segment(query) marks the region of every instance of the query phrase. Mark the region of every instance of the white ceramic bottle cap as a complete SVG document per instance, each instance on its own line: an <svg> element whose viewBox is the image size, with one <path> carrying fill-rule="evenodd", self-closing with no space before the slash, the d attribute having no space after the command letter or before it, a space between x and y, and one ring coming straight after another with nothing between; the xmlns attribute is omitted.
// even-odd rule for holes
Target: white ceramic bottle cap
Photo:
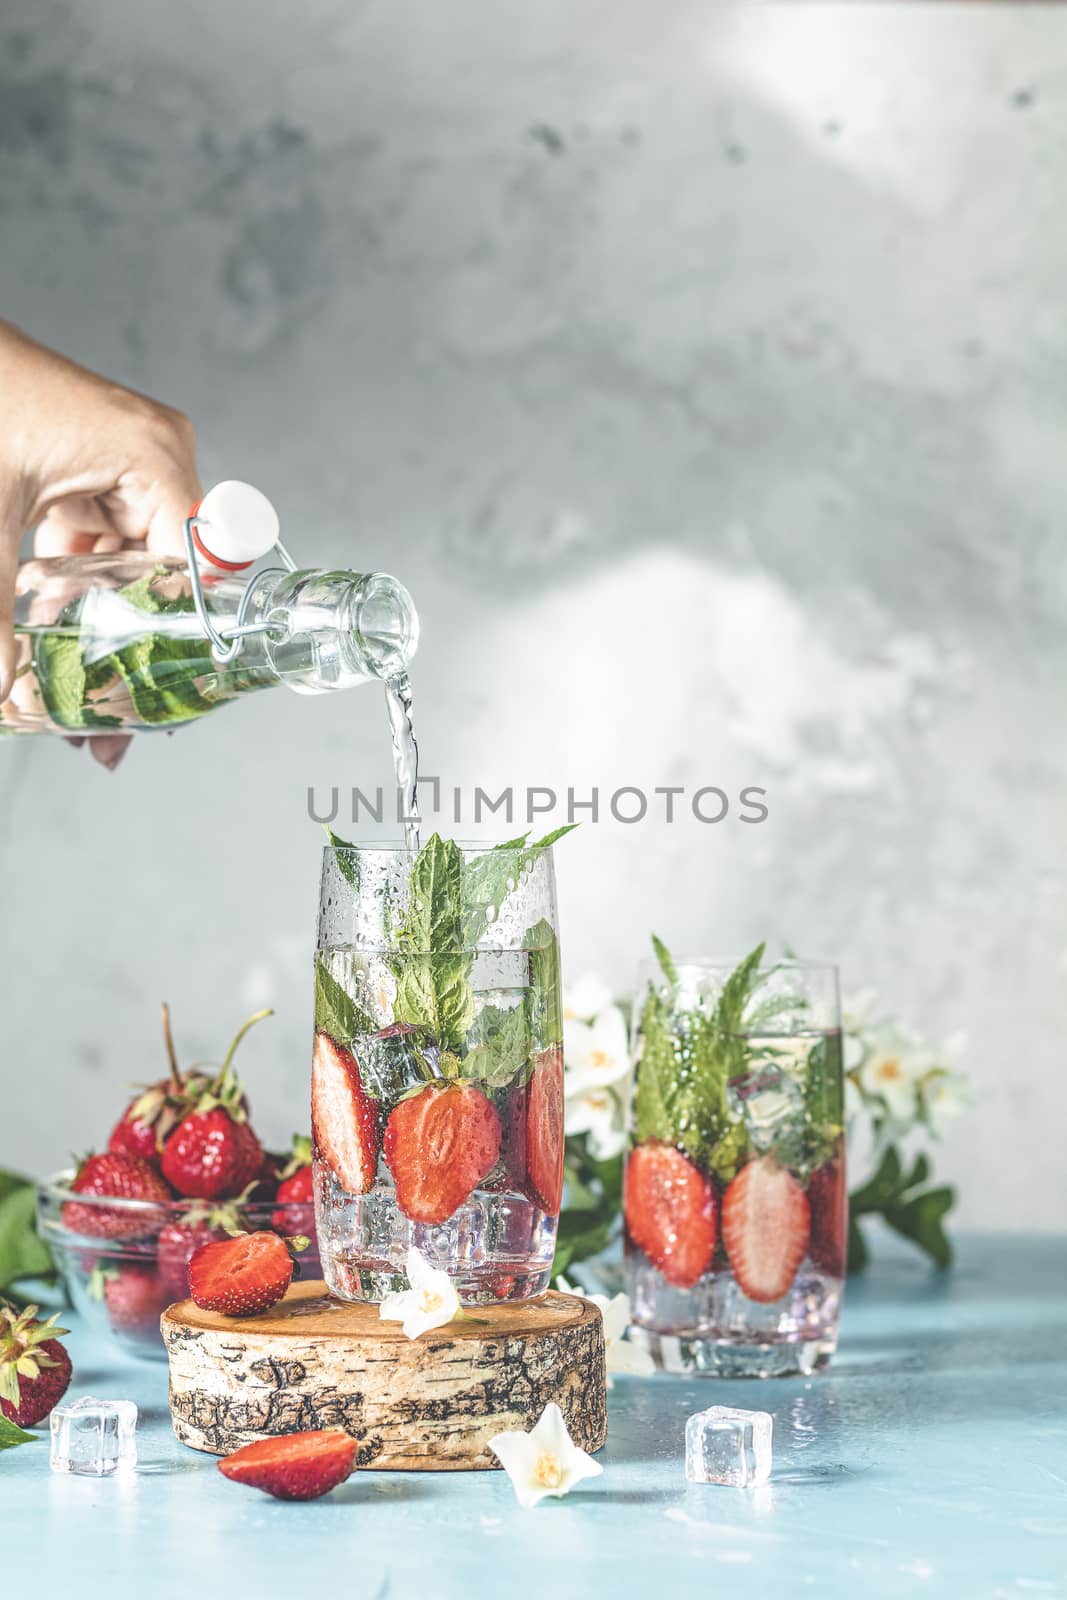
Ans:
<svg viewBox="0 0 1067 1600"><path fill-rule="evenodd" d="M227 480L217 484L206 493L189 514L198 520L193 529L193 540L201 555L216 567L226 571L240 571L251 565L277 543L280 527L277 512L267 497L250 484L235 480Z"/></svg>

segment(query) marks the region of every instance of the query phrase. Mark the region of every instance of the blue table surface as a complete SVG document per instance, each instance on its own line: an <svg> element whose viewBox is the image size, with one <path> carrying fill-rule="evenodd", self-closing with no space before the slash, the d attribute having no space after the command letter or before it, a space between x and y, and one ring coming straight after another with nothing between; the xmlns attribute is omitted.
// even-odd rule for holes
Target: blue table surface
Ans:
<svg viewBox="0 0 1067 1600"><path fill-rule="evenodd" d="M51 1474L46 1440L0 1454L0 1567L4 1592L58 1596L65 1587L83 1600L140 1594L252 1597L299 1584L338 1595L443 1600L489 1592L518 1597L599 1591L612 1599L731 1591L755 1595L1011 1597L1067 1594L1067 1238L996 1237L962 1239L956 1269L942 1276L888 1243L867 1275L849 1286L840 1350L831 1371L818 1377L745 1382L665 1376L617 1379L609 1398L609 1440L600 1457L606 1471L565 1498L523 1511L503 1473L419 1474L360 1472L329 1497L307 1505L281 1503L221 1480L214 1459L177 1445L168 1426L165 1367L117 1359L75 1324L69 1342L76 1368L71 1393L134 1398L141 1408L137 1473L101 1481ZM774 1415L774 1468L770 1483L753 1491L686 1484L683 1461L684 1424L689 1413L717 1403L769 1410Z"/></svg>

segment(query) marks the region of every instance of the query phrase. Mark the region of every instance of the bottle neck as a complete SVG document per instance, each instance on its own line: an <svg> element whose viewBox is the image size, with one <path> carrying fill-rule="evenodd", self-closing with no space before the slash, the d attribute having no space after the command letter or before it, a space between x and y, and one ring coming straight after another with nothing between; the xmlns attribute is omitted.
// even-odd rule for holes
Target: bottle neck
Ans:
<svg viewBox="0 0 1067 1600"><path fill-rule="evenodd" d="M266 573L255 579L245 612L248 623L270 623L269 632L248 635L236 664L250 668L265 666L297 692L314 693L350 687L373 679L392 680L405 671L419 641L417 617L409 594L393 577L378 573L363 575L346 572L300 571L293 573Z"/></svg>

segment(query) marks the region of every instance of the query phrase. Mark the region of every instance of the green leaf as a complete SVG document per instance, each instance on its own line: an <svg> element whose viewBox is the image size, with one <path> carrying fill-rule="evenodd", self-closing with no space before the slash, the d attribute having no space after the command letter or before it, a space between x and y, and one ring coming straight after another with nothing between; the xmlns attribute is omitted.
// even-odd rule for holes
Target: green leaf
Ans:
<svg viewBox="0 0 1067 1600"><path fill-rule="evenodd" d="M554 830L533 844L527 845L528 834L500 844L467 862L464 867L462 889L464 926L463 939L468 948L476 947L489 925L488 910L494 907L497 911L534 861L538 852L550 848L579 824L566 824Z"/></svg>
<svg viewBox="0 0 1067 1600"><path fill-rule="evenodd" d="M673 986L677 986L678 980L678 974L676 966L667 948L663 942L657 935L652 934L652 942L655 954L666 979Z"/></svg>
<svg viewBox="0 0 1067 1600"><path fill-rule="evenodd" d="M529 1066L531 1053L530 1031L525 1006L519 1005L510 1009L488 1006L478 1014L473 1032L473 1045L462 1064L462 1076L483 1081L489 1088L502 1088L509 1084Z"/></svg>
<svg viewBox="0 0 1067 1600"><path fill-rule="evenodd" d="M849 1274L864 1271L869 1262L869 1254L865 1239L857 1218L850 1213L849 1217L846 1270Z"/></svg>
<svg viewBox="0 0 1067 1600"><path fill-rule="evenodd" d="M735 1035L741 1031L745 1010L764 955L765 943L761 942L738 966L726 981L716 1006L713 1019L719 1032Z"/></svg>
<svg viewBox="0 0 1067 1600"><path fill-rule="evenodd" d="M17 1447L28 1442L35 1442L35 1435L22 1429L2 1414L0 1414L0 1451Z"/></svg>
<svg viewBox="0 0 1067 1600"><path fill-rule="evenodd" d="M394 1008L396 1019L427 1028L444 1049L463 1050L474 1013L474 995L468 978L473 957L464 937L462 893L463 859L459 846L434 834L420 852L411 870L407 913L398 937L397 994Z"/></svg>
<svg viewBox="0 0 1067 1600"><path fill-rule="evenodd" d="M670 1014L666 1003L651 984L639 1022L634 1107L634 1138L640 1143L653 1139L671 1143L677 1137L673 1111L674 1088L677 1072Z"/></svg>
<svg viewBox="0 0 1067 1600"><path fill-rule="evenodd" d="M530 1031L538 1049L544 1050L563 1044L563 1028L559 945L555 932L546 919L542 919L527 932L524 943L529 952L530 970Z"/></svg>
<svg viewBox="0 0 1067 1600"><path fill-rule="evenodd" d="M955 1190L950 1185L928 1190L901 1203L888 1206L884 1214L886 1224L901 1236L913 1242L931 1258L938 1267L947 1268L952 1263L952 1247L944 1231L943 1220L956 1202Z"/></svg>
<svg viewBox="0 0 1067 1600"><path fill-rule="evenodd" d="M923 1250L937 1266L944 1268L951 1264L952 1248L944 1229L944 1219L955 1203L955 1191L949 1186L922 1189L930 1175L930 1165L926 1154L918 1154L909 1172L904 1171L898 1151L891 1145L885 1152L877 1170L868 1182L850 1194L850 1271L853 1251L852 1228L858 1233L858 1218L864 1215L880 1215L891 1229Z"/></svg>
<svg viewBox="0 0 1067 1600"><path fill-rule="evenodd" d="M616 1216L600 1210L595 1211L566 1209L560 1214L555 1253L552 1268L552 1278L565 1274L570 1265L599 1254L610 1242Z"/></svg>
<svg viewBox="0 0 1067 1600"><path fill-rule="evenodd" d="M80 639L77 635L57 632L37 634L34 641L34 664L38 687L50 717L63 728L83 728L87 721L85 705L86 679Z"/></svg>
<svg viewBox="0 0 1067 1600"><path fill-rule="evenodd" d="M319 954L315 962L315 1029L329 1035L338 1043L347 1047L358 1035L375 1032L375 1024L329 971L324 956Z"/></svg>
<svg viewBox="0 0 1067 1600"><path fill-rule="evenodd" d="M330 845L337 853L336 859L338 870L352 888L358 891L360 887L359 857L354 846L343 840L335 834L329 824L323 824Z"/></svg>
<svg viewBox="0 0 1067 1600"><path fill-rule="evenodd" d="M47 1247L36 1232L36 1189L32 1183L26 1182L19 1186L10 1187L0 1200L0 1291L9 1289L20 1280L52 1276L54 1263Z"/></svg>

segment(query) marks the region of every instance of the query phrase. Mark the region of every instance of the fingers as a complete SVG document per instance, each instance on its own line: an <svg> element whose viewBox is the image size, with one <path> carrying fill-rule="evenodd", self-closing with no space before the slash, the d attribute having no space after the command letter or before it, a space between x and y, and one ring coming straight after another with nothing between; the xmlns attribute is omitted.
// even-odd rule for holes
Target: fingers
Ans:
<svg viewBox="0 0 1067 1600"><path fill-rule="evenodd" d="M21 537L20 529L6 527L0 521L0 704L7 700L11 692L17 665L17 650L14 633L14 611L15 583Z"/></svg>
<svg viewBox="0 0 1067 1600"><path fill-rule="evenodd" d="M94 735L88 740L93 759L111 771L115 770L121 761L131 741L131 735Z"/></svg>

